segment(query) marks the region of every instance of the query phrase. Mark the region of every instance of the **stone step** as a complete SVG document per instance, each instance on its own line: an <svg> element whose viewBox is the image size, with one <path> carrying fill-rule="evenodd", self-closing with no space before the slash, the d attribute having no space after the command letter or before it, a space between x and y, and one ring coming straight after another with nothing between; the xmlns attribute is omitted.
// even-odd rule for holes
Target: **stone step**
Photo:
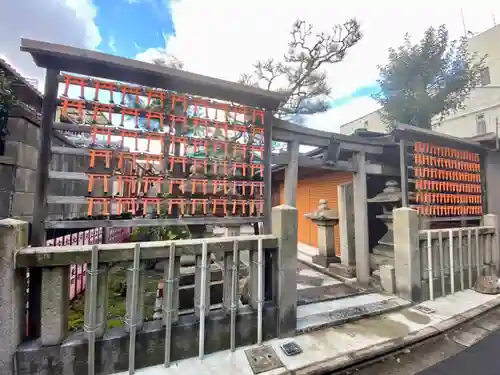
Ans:
<svg viewBox="0 0 500 375"><path fill-rule="evenodd" d="M349 285L342 283L337 284L320 286L307 288L298 290L298 300L297 302L299 306L302 305L338 299L345 298L365 293L364 291L357 290L357 289Z"/></svg>
<svg viewBox="0 0 500 375"><path fill-rule="evenodd" d="M297 333L303 333L343 324L368 317L378 315L400 309L409 305L411 303L400 298L379 293L371 293L369 294L359 295L331 301L327 301L298 306L297 311Z"/></svg>
<svg viewBox="0 0 500 375"><path fill-rule="evenodd" d="M394 257L394 252L392 249L388 249L383 247L376 247L371 251L373 251L373 255L374 254L386 257L393 259Z"/></svg>

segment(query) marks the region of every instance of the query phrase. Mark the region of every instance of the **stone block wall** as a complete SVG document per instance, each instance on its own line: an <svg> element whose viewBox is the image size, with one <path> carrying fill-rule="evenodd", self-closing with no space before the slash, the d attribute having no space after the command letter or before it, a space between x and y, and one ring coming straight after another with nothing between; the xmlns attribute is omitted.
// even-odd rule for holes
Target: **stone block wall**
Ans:
<svg viewBox="0 0 500 375"><path fill-rule="evenodd" d="M31 222L33 217L35 191L36 187L36 173L39 153L40 131L38 120L28 115L17 115L8 119L8 127L9 133L6 138L4 148L4 154L0 156L0 218L16 218ZM48 195L85 195L87 189L86 182L66 180L50 180L49 185ZM84 162L83 157L67 155L52 155L51 170L68 171L81 171ZM62 219L66 217L73 217L87 214L83 205L49 205L49 219ZM53 146L71 147L70 143L66 141L64 137L55 135L52 142Z"/></svg>

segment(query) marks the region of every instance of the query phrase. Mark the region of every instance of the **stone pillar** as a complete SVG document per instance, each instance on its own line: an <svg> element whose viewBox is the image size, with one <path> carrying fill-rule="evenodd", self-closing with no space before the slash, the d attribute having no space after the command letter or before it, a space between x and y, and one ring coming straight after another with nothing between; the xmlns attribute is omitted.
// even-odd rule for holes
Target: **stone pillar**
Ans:
<svg viewBox="0 0 500 375"><path fill-rule="evenodd" d="M416 210L404 207L393 210L394 226L394 261L395 267L396 289L398 296L412 302L420 302L422 297L421 288L421 281L422 277L421 270L421 261L419 245L419 216Z"/></svg>
<svg viewBox="0 0 500 375"><path fill-rule="evenodd" d="M297 313L297 273L298 213L296 208L286 205L281 205L272 208L272 234L278 238L277 265L277 302L279 310L278 321L278 333L279 337L295 336Z"/></svg>
<svg viewBox="0 0 500 375"><path fill-rule="evenodd" d="M15 269L15 255L16 251L28 245L28 223L13 219L4 219L0 221L0 333L0 374L5 375L15 375L14 366L14 356L17 348L25 336L26 330L26 301L25 297L26 285L26 273L24 269Z"/></svg>
<svg viewBox="0 0 500 375"><path fill-rule="evenodd" d="M491 239L491 244L487 245L485 250L489 252L489 253L485 259L485 261L488 260L491 270L498 278L500 270L500 244L498 236L499 234L499 224L498 215L494 214L487 214L483 216L482 225L495 228L495 233Z"/></svg>
<svg viewBox="0 0 500 375"><path fill-rule="evenodd" d="M355 219L355 240L356 274L357 281L362 284L368 285L370 281L370 262L368 230L367 190L366 169L366 157L364 151L354 154L354 163L356 170L353 177L354 205Z"/></svg>
<svg viewBox="0 0 500 375"><path fill-rule="evenodd" d="M41 333L40 337L42 345L46 346L50 346L59 344L66 339L68 332L69 304L69 266L63 267L42 268L42 277L41 320Z"/></svg>
<svg viewBox="0 0 500 375"><path fill-rule="evenodd" d="M355 253L354 226L353 189L352 183L338 185L338 212L339 224L340 246L340 263L330 265L329 267L330 271L341 276L349 278L355 277L355 266L356 262Z"/></svg>

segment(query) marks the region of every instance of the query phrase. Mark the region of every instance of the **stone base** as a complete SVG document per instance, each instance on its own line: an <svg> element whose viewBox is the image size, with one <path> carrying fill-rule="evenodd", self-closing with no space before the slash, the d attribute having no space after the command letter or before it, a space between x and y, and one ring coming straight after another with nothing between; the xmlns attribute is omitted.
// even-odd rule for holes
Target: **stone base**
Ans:
<svg viewBox="0 0 500 375"><path fill-rule="evenodd" d="M479 293L486 294L491 294L495 295L500 293L500 288L498 284L498 278L494 275L492 276L480 276L477 280L473 288L473 290Z"/></svg>
<svg viewBox="0 0 500 375"><path fill-rule="evenodd" d="M327 256L320 254L312 256L312 262L323 267L328 268L331 263L340 263L340 258L334 255L332 256Z"/></svg>
<svg viewBox="0 0 500 375"><path fill-rule="evenodd" d="M349 266L339 263L332 263L334 264L330 264L328 270L332 273L341 277L347 278L351 278L356 277L356 267L354 266Z"/></svg>

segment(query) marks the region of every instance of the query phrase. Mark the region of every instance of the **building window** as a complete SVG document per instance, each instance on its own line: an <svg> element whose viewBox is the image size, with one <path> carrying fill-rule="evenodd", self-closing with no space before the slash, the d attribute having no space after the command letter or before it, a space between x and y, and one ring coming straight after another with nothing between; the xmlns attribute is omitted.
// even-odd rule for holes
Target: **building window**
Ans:
<svg viewBox="0 0 500 375"><path fill-rule="evenodd" d="M478 114L476 117L476 131L477 135L483 134L486 133L486 123L485 119L484 114Z"/></svg>
<svg viewBox="0 0 500 375"><path fill-rule="evenodd" d="M488 67L486 67L480 70L480 84L483 86L488 85L491 83L490 72Z"/></svg>

